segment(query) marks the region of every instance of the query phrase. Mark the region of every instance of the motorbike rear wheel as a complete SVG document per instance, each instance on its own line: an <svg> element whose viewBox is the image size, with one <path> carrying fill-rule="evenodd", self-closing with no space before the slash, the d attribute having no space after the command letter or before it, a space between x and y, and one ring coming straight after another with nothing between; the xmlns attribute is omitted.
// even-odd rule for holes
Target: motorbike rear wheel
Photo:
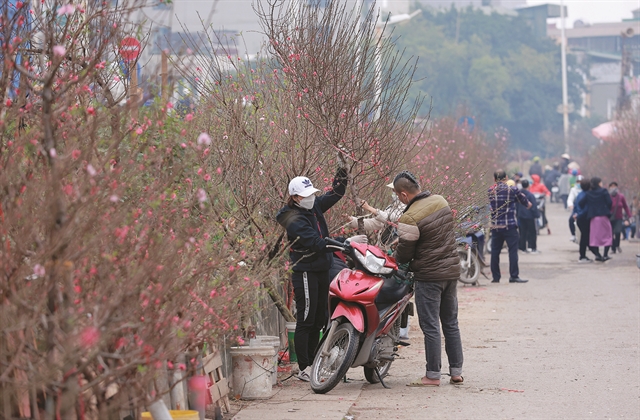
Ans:
<svg viewBox="0 0 640 420"><path fill-rule="evenodd" d="M364 366L364 374L367 381L372 384L376 384L381 383L375 371L375 368L371 368ZM388 361L380 367L378 368L380 375L383 379L387 376L392 363L392 361Z"/></svg>
<svg viewBox="0 0 640 420"><path fill-rule="evenodd" d="M375 371L375 368L364 366L364 374L366 379L369 383L374 384L380 383L378 376ZM389 330L389 335L398 339L400 334L401 324L401 320L399 317L394 323L390 331ZM380 376L384 379L387 376L392 363L392 361L388 361L378 366Z"/></svg>
<svg viewBox="0 0 640 420"><path fill-rule="evenodd" d="M313 363L311 373L310 384L312 389L315 393L322 394L327 393L335 387L345 375L353 363L357 354L360 333L355 329L351 323L346 322L337 326L330 343L326 343L329 353L326 357L322 355L322 347L318 352Z"/></svg>
<svg viewBox="0 0 640 420"><path fill-rule="evenodd" d="M480 264L477 255L473 252L465 249L459 248L458 253L460 260L460 276L459 281L465 284L475 284L478 280L480 272ZM467 253L470 252L471 254L470 262L467 262Z"/></svg>

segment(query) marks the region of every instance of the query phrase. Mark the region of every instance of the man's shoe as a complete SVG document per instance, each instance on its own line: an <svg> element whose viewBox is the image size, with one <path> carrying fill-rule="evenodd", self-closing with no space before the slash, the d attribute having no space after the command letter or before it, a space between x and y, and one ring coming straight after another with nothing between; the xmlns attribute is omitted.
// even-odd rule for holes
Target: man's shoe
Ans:
<svg viewBox="0 0 640 420"><path fill-rule="evenodd" d="M599 256L595 258L595 261L598 262L603 262L605 261L603 257L601 256Z"/></svg>
<svg viewBox="0 0 640 420"><path fill-rule="evenodd" d="M583 257L578 260L579 263L591 263L594 261L592 260L587 257Z"/></svg>
<svg viewBox="0 0 640 420"><path fill-rule="evenodd" d="M535 249L530 251L529 252L529 253L534 254L540 254L541 252L539 250Z"/></svg>
<svg viewBox="0 0 640 420"><path fill-rule="evenodd" d="M576 236L571 236L570 239L570 241L575 243L576 241Z"/></svg>
<svg viewBox="0 0 640 420"><path fill-rule="evenodd" d="M529 281L524 279L518 278L510 278L509 281L509 283L525 283Z"/></svg>
<svg viewBox="0 0 640 420"><path fill-rule="evenodd" d="M311 366L308 366L303 370L298 373L297 378L300 380L307 382L311 381L310 380Z"/></svg>
<svg viewBox="0 0 640 420"><path fill-rule="evenodd" d="M611 251L614 255L616 252L617 252L615 248L612 248Z"/></svg>
<svg viewBox="0 0 640 420"><path fill-rule="evenodd" d="M605 262L612 259L612 258L608 256L604 256L603 258L603 262Z"/></svg>
<svg viewBox="0 0 640 420"><path fill-rule="evenodd" d="M500 280L492 280L491 284L492 283L500 283Z"/></svg>

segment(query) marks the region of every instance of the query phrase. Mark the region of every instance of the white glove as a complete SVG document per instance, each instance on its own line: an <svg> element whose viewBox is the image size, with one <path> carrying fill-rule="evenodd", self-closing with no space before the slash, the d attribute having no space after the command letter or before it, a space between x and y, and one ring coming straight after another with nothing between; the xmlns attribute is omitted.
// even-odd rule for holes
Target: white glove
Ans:
<svg viewBox="0 0 640 420"><path fill-rule="evenodd" d="M347 153L346 149L345 149L341 147L337 153L338 168L346 168L346 159L345 154Z"/></svg>
<svg viewBox="0 0 640 420"><path fill-rule="evenodd" d="M346 240L347 243L351 243L351 242L363 244L368 244L368 237L365 235L356 235L351 237Z"/></svg>

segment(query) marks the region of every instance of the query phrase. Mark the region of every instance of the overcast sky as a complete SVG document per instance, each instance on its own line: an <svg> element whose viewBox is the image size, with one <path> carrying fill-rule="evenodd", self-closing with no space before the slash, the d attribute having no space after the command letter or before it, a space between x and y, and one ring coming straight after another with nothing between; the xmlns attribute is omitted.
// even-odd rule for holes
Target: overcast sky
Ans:
<svg viewBox="0 0 640 420"><path fill-rule="evenodd" d="M566 21L568 27L572 27L575 20L581 19L591 23L614 22L618 22L624 19L629 19L633 17L631 11L640 8L640 0L565 0L564 2L568 10L568 15ZM534 5L547 3L560 4L560 0L528 0L528 5ZM556 20L549 20L552 22Z"/></svg>

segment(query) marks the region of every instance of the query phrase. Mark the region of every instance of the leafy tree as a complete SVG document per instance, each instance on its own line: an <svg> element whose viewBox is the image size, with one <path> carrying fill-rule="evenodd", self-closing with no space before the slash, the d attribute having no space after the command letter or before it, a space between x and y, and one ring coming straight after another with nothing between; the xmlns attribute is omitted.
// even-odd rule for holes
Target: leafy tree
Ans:
<svg viewBox="0 0 640 420"><path fill-rule="evenodd" d="M426 94L433 98L433 115L437 117L449 115L472 115L488 132L504 126L512 136L512 146L539 153L545 150L541 133L545 131L561 131L563 118L555 110L562 100L561 94L560 55L559 47L549 39L536 38L525 20L521 17L502 15L495 13L489 15L473 8L459 9L452 8L444 12L424 10L422 15L398 29L399 39L398 44L409 53L421 57L416 75L420 80L413 95ZM569 56L569 89L570 101L578 108L581 103L582 79L575 61ZM424 104L422 112L426 113L428 109Z"/></svg>

